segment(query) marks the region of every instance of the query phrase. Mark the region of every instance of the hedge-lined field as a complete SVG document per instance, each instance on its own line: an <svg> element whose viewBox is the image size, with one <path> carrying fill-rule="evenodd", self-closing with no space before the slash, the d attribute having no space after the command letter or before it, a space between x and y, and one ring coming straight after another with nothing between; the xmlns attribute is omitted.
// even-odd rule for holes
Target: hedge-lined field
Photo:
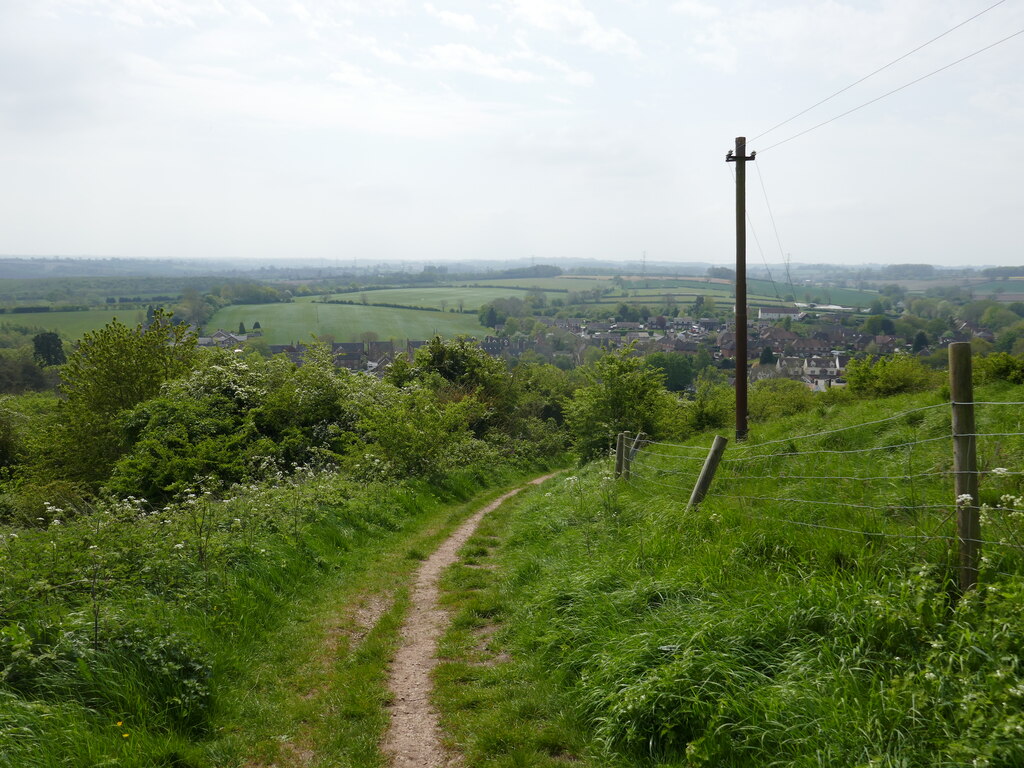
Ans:
<svg viewBox="0 0 1024 768"><path fill-rule="evenodd" d="M327 304L306 300L292 303L252 305L232 305L219 310L205 327L211 331L220 328L233 332L237 331L240 321L250 330L254 322L260 322L264 337L269 344L287 344L307 341L313 336L332 335L335 341L358 341L364 332L375 332L380 340L428 339L435 335L451 338L460 335L482 337L491 331L480 325L475 315L357 305ZM344 294L345 299L359 300L359 294Z"/></svg>

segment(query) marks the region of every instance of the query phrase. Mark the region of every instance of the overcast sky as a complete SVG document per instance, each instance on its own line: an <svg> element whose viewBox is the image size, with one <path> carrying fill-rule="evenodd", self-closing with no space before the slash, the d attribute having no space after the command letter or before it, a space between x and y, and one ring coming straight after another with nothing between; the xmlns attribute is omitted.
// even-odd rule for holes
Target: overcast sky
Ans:
<svg viewBox="0 0 1024 768"><path fill-rule="evenodd" d="M573 257L730 262L735 252L732 165L723 162L737 135L757 135L990 6L995 0L737 0L482 0L0 0L0 253L169 257L317 258L350 261ZM824 105L750 143L759 156L748 168L748 210L767 261L856 263L1023 264L1024 34L782 146L770 146L1024 28L1024 3L1008 1ZM782 246L771 228L760 179L767 190ZM751 238L748 260L761 264L757 243Z"/></svg>

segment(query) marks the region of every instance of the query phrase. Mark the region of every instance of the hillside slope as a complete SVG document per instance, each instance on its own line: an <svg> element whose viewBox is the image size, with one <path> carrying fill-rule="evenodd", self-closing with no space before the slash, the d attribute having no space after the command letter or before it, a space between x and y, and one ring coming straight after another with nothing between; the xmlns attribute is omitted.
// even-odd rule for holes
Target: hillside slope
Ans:
<svg viewBox="0 0 1024 768"><path fill-rule="evenodd" d="M503 540L492 560L501 570L486 578L463 568L448 583L463 628L482 625L479 616L501 617L495 651L510 654L510 661L481 667L465 637L449 637L454 659L440 674L448 725L475 765L556 765L568 755L584 766L1009 766L1024 765L1024 622L1019 611L1024 592L1022 485L1024 450L1019 413L1024 387L984 387L977 406L983 511L981 587L955 602L955 505L951 479L950 407L940 392L863 401L819 402L809 413L759 426L748 444L728 449L711 494L697 510L686 510L689 491L712 435L698 435L684 445L654 444L640 450L629 481L613 479L609 459L591 463L550 494L525 500L514 514L498 515L485 533Z"/></svg>

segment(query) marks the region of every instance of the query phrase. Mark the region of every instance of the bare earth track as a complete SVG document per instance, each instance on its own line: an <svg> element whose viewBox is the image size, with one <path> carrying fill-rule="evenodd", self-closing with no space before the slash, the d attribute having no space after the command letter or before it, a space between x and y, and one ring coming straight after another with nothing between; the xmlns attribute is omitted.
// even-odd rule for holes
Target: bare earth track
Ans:
<svg viewBox="0 0 1024 768"><path fill-rule="evenodd" d="M447 619L446 613L440 608L438 583L443 571L457 561L457 553L475 531L483 517L523 489L522 487L506 493L471 516L425 561L416 574L412 590L409 614L402 629L402 641L391 666L389 686L393 696L393 703L390 710L391 724L383 744L383 751L391 756L393 768L440 768L460 765L459 757L446 752L441 743L437 714L430 705L431 673L436 665L436 649ZM530 485L538 485L555 475L551 474L530 481Z"/></svg>

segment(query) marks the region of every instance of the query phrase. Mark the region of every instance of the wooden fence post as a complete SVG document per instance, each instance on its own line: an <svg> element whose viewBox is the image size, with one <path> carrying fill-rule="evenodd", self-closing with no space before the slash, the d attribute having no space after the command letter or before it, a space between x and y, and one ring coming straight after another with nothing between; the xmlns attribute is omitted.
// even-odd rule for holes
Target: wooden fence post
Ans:
<svg viewBox="0 0 1024 768"><path fill-rule="evenodd" d="M626 480L629 480L631 476L631 466L639 446L640 441L645 437L645 433L640 432L636 434L631 446L624 446L625 448L623 475ZM628 432L624 434L624 444L629 441Z"/></svg>
<svg viewBox="0 0 1024 768"><path fill-rule="evenodd" d="M618 478L622 476L624 467L625 439L625 432L620 432L617 436L616 444L615 465L615 477Z"/></svg>
<svg viewBox="0 0 1024 768"><path fill-rule="evenodd" d="M723 454L728 441L726 438L716 435L712 445L690 497L687 509L695 508L704 498L713 480L715 472Z"/></svg>
<svg viewBox="0 0 1024 768"><path fill-rule="evenodd" d="M973 393L971 347L969 341L949 344L949 362L954 464L954 481L957 509L959 560L959 586L961 594L976 586L978 579L978 568L980 561L980 518L978 506L978 480L976 446L976 432Z"/></svg>

